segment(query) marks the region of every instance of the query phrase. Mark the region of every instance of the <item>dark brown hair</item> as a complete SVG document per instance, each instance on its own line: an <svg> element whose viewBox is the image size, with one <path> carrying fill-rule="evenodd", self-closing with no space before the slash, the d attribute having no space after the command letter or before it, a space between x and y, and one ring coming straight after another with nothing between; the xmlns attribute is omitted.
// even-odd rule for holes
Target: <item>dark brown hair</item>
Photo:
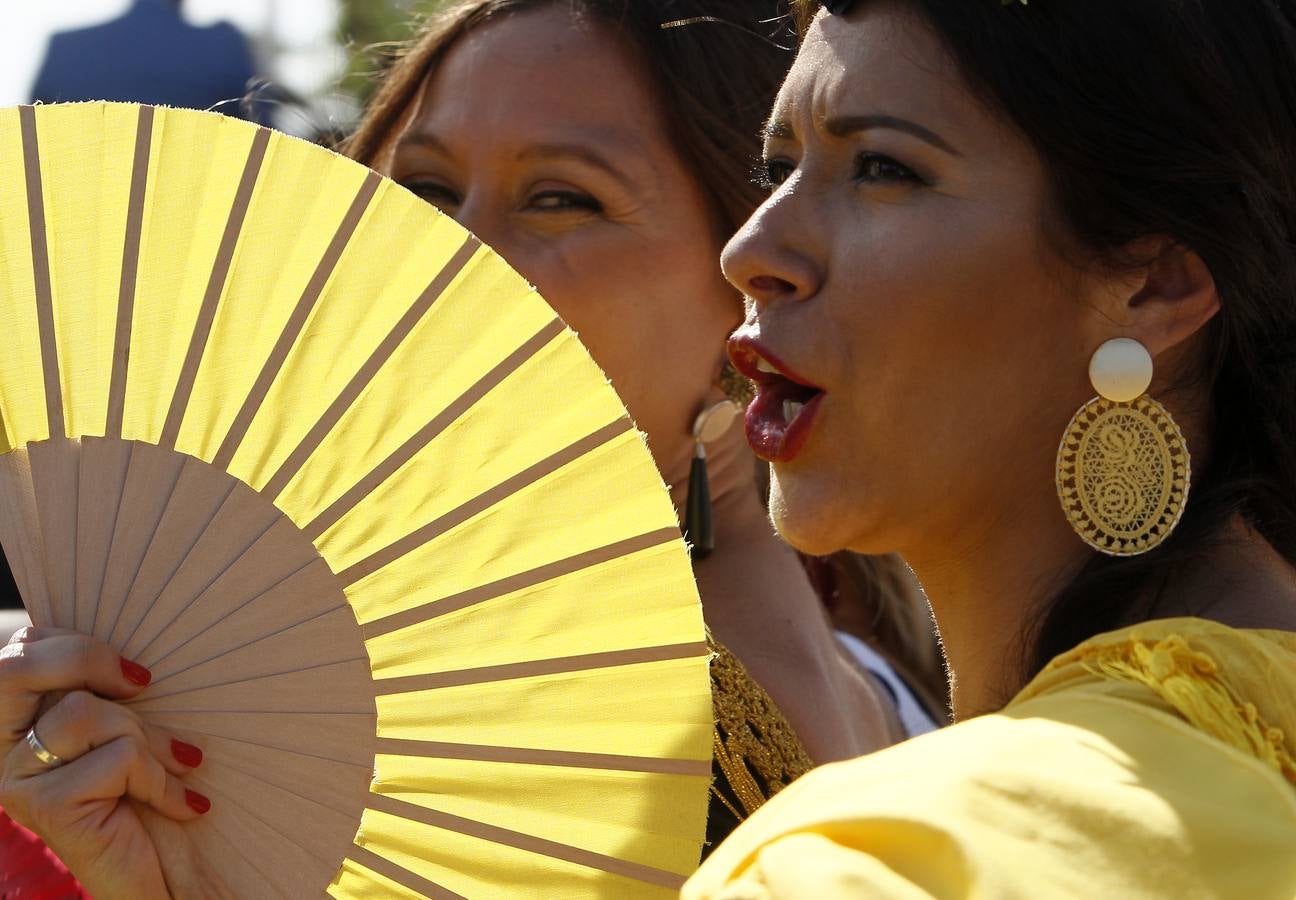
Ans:
<svg viewBox="0 0 1296 900"><path fill-rule="evenodd" d="M1038 0L1004 6L999 0L905 0L945 45L972 90L1018 128L1039 152L1050 175L1054 209L1072 238L1099 264L1125 265L1127 249L1141 237L1166 236L1200 255L1213 275L1223 306L1208 334L1212 350L1201 371L1188 373L1208 396L1208 460L1197 471L1187 510L1177 532L1161 547L1140 557L1116 559L1096 555L1073 582L1050 599L1027 634L1027 676L1055 656L1094 634L1153 616L1196 614L1175 601L1169 583L1224 534L1224 525L1238 513L1290 562L1296 560L1296 4L1289 0ZM796 9L803 30L819 4L798 0Z"/></svg>
<svg viewBox="0 0 1296 900"><path fill-rule="evenodd" d="M471 0L454 4L429 19L388 70L359 127L342 149L349 156L371 166L425 80L459 38L472 30L500 17L552 6L568 8L576 21L587 20L611 28L639 51L655 84L677 143L698 180L710 194L726 236L735 232L764 198L753 184L750 174L759 157L762 127L793 56L794 36L789 28L783 0Z"/></svg>

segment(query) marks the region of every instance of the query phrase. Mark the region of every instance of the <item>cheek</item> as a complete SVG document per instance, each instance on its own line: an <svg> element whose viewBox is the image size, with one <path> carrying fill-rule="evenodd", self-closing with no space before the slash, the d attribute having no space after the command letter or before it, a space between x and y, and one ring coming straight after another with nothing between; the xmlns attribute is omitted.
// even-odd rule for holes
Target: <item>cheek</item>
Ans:
<svg viewBox="0 0 1296 900"><path fill-rule="evenodd" d="M832 360L842 399L825 408L823 440L807 457L806 472L794 466L784 477L781 526L791 540L823 552L830 544L851 545L904 535L941 509L966 504L974 481L1001 466L1034 465L1033 450L1055 451L1056 439L1043 413L1068 340L1069 320L1033 233L1014 221L940 214L935 206L930 213L855 232L855 240L839 246L833 260L830 314L814 326L827 338L821 347Z"/></svg>
<svg viewBox="0 0 1296 900"><path fill-rule="evenodd" d="M565 321L580 334L582 340L606 368L611 367L613 359L624 356L641 338L650 337L669 320L669 311L661 309L654 296L653 283L647 261L652 253L639 242L605 233L606 226L595 226L584 233L573 233L554 238L537 239L517 266Z"/></svg>
<svg viewBox="0 0 1296 900"><path fill-rule="evenodd" d="M925 399L957 417L959 395L970 398L1005 389L1027 397L1041 365L1059 345L1067 324L1058 315L1059 304L1036 234L1019 216L974 209L963 214L934 203L870 231L842 256L866 262L847 269L855 272L841 326L850 334L850 362L859 379L899 398Z"/></svg>
<svg viewBox="0 0 1296 900"><path fill-rule="evenodd" d="M684 433L722 360L725 337L742 316L739 302L721 278L716 260L677 240L652 241L616 225L600 225L550 241L539 242L514 263L574 330L615 386L639 424L652 434Z"/></svg>

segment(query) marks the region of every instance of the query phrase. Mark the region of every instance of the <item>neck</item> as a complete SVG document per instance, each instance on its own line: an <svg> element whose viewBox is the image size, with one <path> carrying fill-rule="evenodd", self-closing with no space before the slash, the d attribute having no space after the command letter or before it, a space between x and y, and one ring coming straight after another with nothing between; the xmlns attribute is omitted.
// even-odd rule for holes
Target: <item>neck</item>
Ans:
<svg viewBox="0 0 1296 900"><path fill-rule="evenodd" d="M745 443L741 427L734 426L723 438L707 446L707 467L713 515L716 548L707 558L695 562L694 568L707 621L720 639L751 622L778 612L753 608L750 597L787 597L790 604L817 598L793 551L779 539L770 522L755 485L756 463ZM672 498L682 522L686 509L688 481L687 476L676 478L671 488ZM761 585L754 594L734 587ZM689 471L682 462L671 468L677 471Z"/></svg>
<svg viewBox="0 0 1296 900"><path fill-rule="evenodd" d="M1043 602L1073 577L1091 553L1068 526L1052 497L1026 502L989 514L990 504L973 505L983 512L955 520L948 529L930 529L921 545L902 553L918 575L932 605L951 675L951 707L957 720L999 709L1022 686L1027 632Z"/></svg>
<svg viewBox="0 0 1296 900"><path fill-rule="evenodd" d="M848 661L831 628L824 609L794 551L777 536L754 485L755 463L738 427L708 449L708 467L717 549L694 565L705 618L714 637L729 648L784 715L814 762L821 763L858 756L899 739L898 727L866 675ZM678 511L685 509L687 479L671 489Z"/></svg>
<svg viewBox="0 0 1296 900"><path fill-rule="evenodd" d="M1212 543L1204 549L1196 563L1179 574L1168 593L1163 609L1157 608L1156 613L1163 616L1192 615L1210 619L1235 628L1251 628L1296 631L1296 571L1261 535L1235 516Z"/></svg>
<svg viewBox="0 0 1296 900"><path fill-rule="evenodd" d="M950 530L945 542L929 541L905 554L927 591L939 628L951 675L951 704L956 720L1000 709L1024 684L1025 641L1048 599L1074 578L1091 554L1056 510L1041 502L1033 513L1020 507L994 517L981 515L978 530ZM1155 617L1193 615L1240 628L1264 628L1296 631L1296 572L1267 541L1237 518L1202 552L1196 563L1175 572Z"/></svg>

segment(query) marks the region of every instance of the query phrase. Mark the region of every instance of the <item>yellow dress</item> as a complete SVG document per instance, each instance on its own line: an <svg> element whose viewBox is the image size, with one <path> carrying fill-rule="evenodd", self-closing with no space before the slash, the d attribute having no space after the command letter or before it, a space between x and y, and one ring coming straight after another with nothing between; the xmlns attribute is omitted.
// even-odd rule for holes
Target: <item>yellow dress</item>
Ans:
<svg viewBox="0 0 1296 900"><path fill-rule="evenodd" d="M862 758L820 768L782 791L720 846L683 890L683 900L834 900L838 898L1232 898L1290 900L1296 892L1296 633L1235 630L1197 618L1150 622L1094 638L1054 661L1001 712L984 716Z"/></svg>

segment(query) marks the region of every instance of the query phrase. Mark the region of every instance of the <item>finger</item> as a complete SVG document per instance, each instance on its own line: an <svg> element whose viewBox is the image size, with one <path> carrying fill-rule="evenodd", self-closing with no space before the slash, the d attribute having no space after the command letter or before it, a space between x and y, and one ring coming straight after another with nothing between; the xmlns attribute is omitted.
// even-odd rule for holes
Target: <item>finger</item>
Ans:
<svg viewBox="0 0 1296 900"><path fill-rule="evenodd" d="M64 816L88 805L128 797L173 820L184 821L195 819L210 809L210 801L200 792L188 788L176 777L165 770L142 739L135 736L122 736L90 751L72 763L23 780L5 797L37 825L37 834L43 828L55 832L59 824L50 820L54 816Z"/></svg>
<svg viewBox="0 0 1296 900"><path fill-rule="evenodd" d="M108 645L85 635L74 633L57 635L32 641L11 642L0 649L0 693L8 696L83 689L116 699L125 699L139 694L151 679L151 674L146 668L124 658Z"/></svg>
<svg viewBox="0 0 1296 900"><path fill-rule="evenodd" d="M8 641L12 643L28 643L56 636L74 635L80 633L73 629L45 626L26 625L15 631Z"/></svg>
<svg viewBox="0 0 1296 900"><path fill-rule="evenodd" d="M179 776L184 776L201 766L204 756L201 748L176 737L164 729L144 723L143 731L152 753L170 773Z"/></svg>
<svg viewBox="0 0 1296 900"><path fill-rule="evenodd" d="M151 755L171 774L185 775L202 762L202 753L198 748L174 738L161 729L146 726L135 712L113 701L97 697L85 691L77 691L68 694L38 720L33 727L40 744L66 764L121 737L131 738L146 746ZM19 779L39 774L50 768L24 739L12 750L8 774Z"/></svg>
<svg viewBox="0 0 1296 900"><path fill-rule="evenodd" d="M80 796L101 801L124 795L172 819L184 821L196 818L210 809L210 802L206 796L185 786L181 780L165 770L144 742L128 737L122 737L92 751L82 758L83 766L66 766L51 774L65 773L67 796L70 800ZM59 797L56 789L54 795L56 802Z"/></svg>

